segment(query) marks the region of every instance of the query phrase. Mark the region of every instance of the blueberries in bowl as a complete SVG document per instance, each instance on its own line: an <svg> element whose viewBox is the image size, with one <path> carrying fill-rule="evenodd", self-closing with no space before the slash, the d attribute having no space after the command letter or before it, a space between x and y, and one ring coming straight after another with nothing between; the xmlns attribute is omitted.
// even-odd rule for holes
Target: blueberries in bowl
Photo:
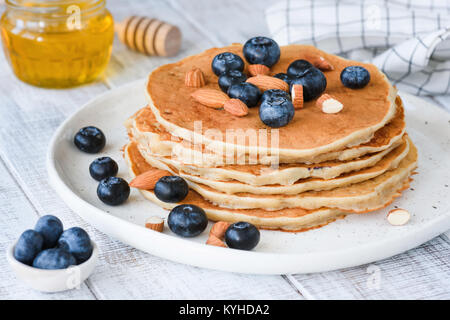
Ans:
<svg viewBox="0 0 450 320"><path fill-rule="evenodd" d="M79 227L73 227L64 231L58 241L58 248L64 250L74 256L78 265L83 262L89 259L93 251L93 247L89 236L85 230Z"/></svg>
<svg viewBox="0 0 450 320"><path fill-rule="evenodd" d="M273 128L277 128L282 127L286 125L291 121L294 116L295 111L291 99L276 92L271 95L267 95L264 100L263 99L259 111L259 116L262 122L268 126Z"/></svg>
<svg viewBox="0 0 450 320"><path fill-rule="evenodd" d="M95 180L99 181L108 177L117 175L118 170L118 166L116 162L112 159L109 157L101 157L96 159L90 164L89 169L90 174Z"/></svg>
<svg viewBox="0 0 450 320"><path fill-rule="evenodd" d="M61 221L56 216L50 215L45 215L40 218L37 222L35 226L34 230L40 233L43 238L44 242L44 248L50 248L54 247L57 243L58 239L63 231L63 225Z"/></svg>
<svg viewBox="0 0 450 320"><path fill-rule="evenodd" d="M218 76L225 72L232 70L237 70L242 72L244 69L244 62L241 57L237 55L230 52L224 52L215 56L212 62L211 66L214 73Z"/></svg>
<svg viewBox="0 0 450 320"><path fill-rule="evenodd" d="M78 149L84 152L89 153L96 153L102 150L106 143L106 139L105 136L101 130L93 126L88 126L79 130L74 137L74 143Z"/></svg>
<svg viewBox="0 0 450 320"><path fill-rule="evenodd" d="M62 249L58 248L51 248L40 252L34 260L32 266L36 268L43 269L63 269L67 268L72 265L76 265L77 264L76 260L74 256L68 252Z"/></svg>
<svg viewBox="0 0 450 320"><path fill-rule="evenodd" d="M208 221L207 217L203 209L195 205L184 204L174 207L170 212L168 218L168 225L171 231L180 236L185 237L193 237L198 235L204 231L207 227Z"/></svg>
<svg viewBox="0 0 450 320"><path fill-rule="evenodd" d="M344 69L340 74L340 78L343 85L349 88L356 89L362 88L366 86L370 81L370 74L366 68L359 66L349 66Z"/></svg>
<svg viewBox="0 0 450 320"><path fill-rule="evenodd" d="M128 199L130 192L130 188L127 182L123 179L119 177L109 177L100 181L100 182L97 188L97 195L100 200L106 204L114 206L119 205L123 203Z"/></svg>
<svg viewBox="0 0 450 320"><path fill-rule="evenodd" d="M323 73L318 68L312 67L306 71L300 76L296 76L291 82L290 88L295 84L301 84L303 87L303 91L304 101L309 101L317 98L325 91L327 84L327 80Z"/></svg>
<svg viewBox="0 0 450 320"><path fill-rule="evenodd" d="M253 225L247 222L236 222L228 227L225 233L225 241L228 247L236 249L245 250L250 250L254 248L259 243L260 237L260 233L258 229Z"/></svg>
<svg viewBox="0 0 450 320"><path fill-rule="evenodd" d="M249 108L253 107L257 105L261 96L261 92L258 87L250 83L244 82L245 83L234 84L229 87L228 92L228 96L231 98L239 99L246 104Z"/></svg>
<svg viewBox="0 0 450 320"><path fill-rule="evenodd" d="M314 67L311 63L305 60L301 59L297 60L296 60L289 65L287 71L287 75L291 77L300 77L304 76L306 72L310 69Z"/></svg>
<svg viewBox="0 0 450 320"><path fill-rule="evenodd" d="M222 73L219 77L218 82L220 89L226 93L231 85L242 83L246 81L247 80L247 76L245 74L238 70L229 70L229 71Z"/></svg>
<svg viewBox="0 0 450 320"><path fill-rule="evenodd" d="M154 191L156 197L160 200L164 202L175 203L179 202L186 198L188 193L189 189L188 185L184 179L178 176L164 176L158 180L155 186Z"/></svg>
<svg viewBox="0 0 450 320"><path fill-rule="evenodd" d="M27 265L31 265L34 259L39 252L43 249L44 243L44 239L40 233L34 230L29 229L23 232L19 238L14 248L14 255L15 259Z"/></svg>
<svg viewBox="0 0 450 320"><path fill-rule="evenodd" d="M244 56L247 61L251 64L261 64L266 66L270 68L279 61L280 57L280 49L277 43L273 40L269 38L261 36L257 36L250 39L244 44L243 51Z"/></svg>
<svg viewBox="0 0 450 320"><path fill-rule="evenodd" d="M292 77L285 73L277 73L279 74L275 74L274 77L280 79L284 81L290 85L291 81L292 81Z"/></svg>
<svg viewBox="0 0 450 320"><path fill-rule="evenodd" d="M264 92L261 97L261 101L263 101L267 99L269 97L283 97L290 100L291 98L290 94L287 92L283 90L277 89L271 89L264 91Z"/></svg>

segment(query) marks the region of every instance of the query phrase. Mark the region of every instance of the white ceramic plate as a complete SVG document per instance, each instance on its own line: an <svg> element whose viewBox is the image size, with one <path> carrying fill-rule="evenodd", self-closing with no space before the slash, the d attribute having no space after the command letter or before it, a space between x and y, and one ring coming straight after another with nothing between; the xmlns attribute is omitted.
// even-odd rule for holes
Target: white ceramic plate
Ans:
<svg viewBox="0 0 450 320"><path fill-rule="evenodd" d="M321 228L301 233L288 233L273 231L261 231L261 242L254 251L248 252L205 245L208 231L193 239L183 239L172 233L166 226L162 234L144 228L144 221L151 215L167 216L168 212L145 200L137 190L132 190L129 200L125 204L115 207L105 205L96 196L97 182L90 177L88 170L89 164L97 157L109 155L118 162L120 168L118 175L129 180L128 171L119 149L128 141L123 123L128 117L146 104L144 92L144 81L137 81L110 91L88 103L63 123L55 134L49 146L47 167L51 184L63 200L84 219L100 230L125 243L152 254L178 262L213 269L244 273L275 274L318 272L359 265L386 258L417 246L450 229L450 114L437 107L410 95L401 93L406 109L407 130L419 150L419 168L410 189L405 191L402 197L387 208L368 214L352 215ZM101 153L94 155L81 152L73 145L73 137L77 130L87 125L98 126L107 136L107 145ZM412 215L410 222L405 226L395 227L388 223L384 216L395 206L407 209Z"/></svg>

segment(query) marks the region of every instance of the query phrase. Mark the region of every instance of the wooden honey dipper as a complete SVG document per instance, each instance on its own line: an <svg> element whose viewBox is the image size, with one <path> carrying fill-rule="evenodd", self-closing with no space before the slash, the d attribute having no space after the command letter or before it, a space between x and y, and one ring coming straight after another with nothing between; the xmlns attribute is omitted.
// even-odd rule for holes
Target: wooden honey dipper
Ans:
<svg viewBox="0 0 450 320"><path fill-rule="evenodd" d="M120 22L115 25L115 29L118 35L120 41L132 49L148 55L167 56L172 56L177 54L181 45L181 32L178 27L159 20L146 17L131 16Z"/></svg>

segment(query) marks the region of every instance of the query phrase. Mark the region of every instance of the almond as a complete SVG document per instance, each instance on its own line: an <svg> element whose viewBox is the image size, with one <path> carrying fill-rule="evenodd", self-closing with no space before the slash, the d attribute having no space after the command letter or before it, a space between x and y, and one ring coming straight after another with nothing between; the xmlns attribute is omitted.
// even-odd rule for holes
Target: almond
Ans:
<svg viewBox="0 0 450 320"><path fill-rule="evenodd" d="M212 89L199 89L194 92L191 94L192 98L201 104L206 106L209 107L217 109L222 108L226 101L230 99L224 92L218 90Z"/></svg>
<svg viewBox="0 0 450 320"><path fill-rule="evenodd" d="M206 244L215 246L222 247L226 248L227 247L224 242L215 236L214 235L210 235L206 242Z"/></svg>
<svg viewBox="0 0 450 320"><path fill-rule="evenodd" d="M185 80L185 85L188 87L193 87L198 88L204 86L206 83L203 72L199 68L193 67L190 71L186 73Z"/></svg>
<svg viewBox="0 0 450 320"><path fill-rule="evenodd" d="M283 90L287 92L289 92L289 85L284 81L280 79L273 77L265 75L258 75L247 79L246 83L247 82L248 82L258 87L261 91L265 91L271 89L278 89Z"/></svg>
<svg viewBox="0 0 450 320"><path fill-rule="evenodd" d="M235 116L241 117L247 115L248 113L248 108L245 103L238 99L229 99L223 106L225 110L226 111Z"/></svg>
<svg viewBox="0 0 450 320"><path fill-rule="evenodd" d="M209 236L214 236L220 239L223 239L226 231L230 225L230 223L223 221L217 221L212 227L209 234L211 235Z"/></svg>
<svg viewBox="0 0 450 320"><path fill-rule="evenodd" d="M299 84L294 84L292 87L291 94L292 102L295 109L299 109L303 108L303 85Z"/></svg>
<svg viewBox="0 0 450 320"><path fill-rule="evenodd" d="M161 218L157 216L152 216L147 219L145 223L145 227L158 232L162 232L164 227L164 220Z"/></svg>
<svg viewBox="0 0 450 320"><path fill-rule="evenodd" d="M261 75L267 75L270 73L270 69L266 66L261 64L253 64L248 66L248 71L252 76Z"/></svg>
<svg viewBox="0 0 450 320"><path fill-rule="evenodd" d="M388 212L387 218L388 222L392 225L397 226L405 225L410 219L410 214L407 210L398 208L399 209L394 209Z"/></svg>
<svg viewBox="0 0 450 320"><path fill-rule="evenodd" d="M318 99L316 103L317 106L321 108L324 113L333 114L331 113L336 113L340 112L343 108L343 107L342 103L337 100L333 97L327 94L322 94Z"/></svg>
<svg viewBox="0 0 450 320"><path fill-rule="evenodd" d="M323 71L329 71L334 70L334 68L326 59L321 56L316 55L314 56L307 56L305 59L315 66L317 68Z"/></svg>
<svg viewBox="0 0 450 320"><path fill-rule="evenodd" d="M167 171L154 168L151 169L139 175L132 180L129 184L130 187L132 187L145 190L149 190L154 189L155 185L160 178L164 176L169 176L172 174L171 173Z"/></svg>

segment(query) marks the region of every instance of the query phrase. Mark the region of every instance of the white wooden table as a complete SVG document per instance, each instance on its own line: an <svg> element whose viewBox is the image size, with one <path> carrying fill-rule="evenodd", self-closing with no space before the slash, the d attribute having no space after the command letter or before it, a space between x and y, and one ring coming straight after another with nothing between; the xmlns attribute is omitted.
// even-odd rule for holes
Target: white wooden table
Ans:
<svg viewBox="0 0 450 320"><path fill-rule="evenodd" d="M364 299L450 299L450 233L444 234L413 250L373 264L326 273L278 276L257 276L219 272L174 263L139 251L116 241L85 223L62 202L48 184L45 163L47 145L54 131L62 121L93 97L133 80L145 77L155 67L201 51L212 46L221 46L236 42L243 42L251 36L268 34L263 11L270 1L255 0L251 1L166 0L138 1L108 0L107 5L117 21L133 14L143 14L156 17L178 25L183 32L184 39L181 53L175 58L151 58L129 51L116 38L112 57L104 78L95 83L70 90L47 90L29 86L16 79L2 55L0 62L0 226L0 299ZM67 228L78 224L87 230L100 247L99 264L90 278L77 290L54 294L43 294L32 290L17 280L7 264L4 250L24 229L33 227L38 217L46 214L55 214L61 218ZM450 105L450 97L440 97L433 100L444 107Z"/></svg>

